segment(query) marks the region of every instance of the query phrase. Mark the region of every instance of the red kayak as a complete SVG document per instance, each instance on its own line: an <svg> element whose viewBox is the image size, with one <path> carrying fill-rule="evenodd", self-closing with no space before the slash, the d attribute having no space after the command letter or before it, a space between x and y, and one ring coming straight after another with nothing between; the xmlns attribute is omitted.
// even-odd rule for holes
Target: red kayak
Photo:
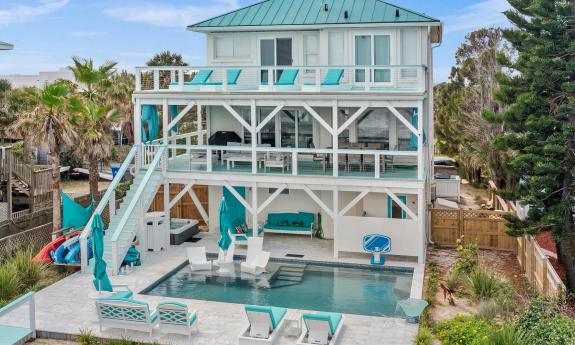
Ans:
<svg viewBox="0 0 575 345"><path fill-rule="evenodd" d="M51 242L41 249L41 250L34 258L34 260L41 262L48 263L52 263L53 261L51 254L55 252L58 247L63 244L66 240L66 236L60 236Z"/></svg>

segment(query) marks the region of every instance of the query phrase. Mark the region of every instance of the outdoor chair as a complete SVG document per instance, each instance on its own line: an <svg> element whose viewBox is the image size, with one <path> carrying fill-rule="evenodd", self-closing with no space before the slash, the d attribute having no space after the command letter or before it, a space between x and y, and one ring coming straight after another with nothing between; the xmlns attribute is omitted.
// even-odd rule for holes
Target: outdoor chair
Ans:
<svg viewBox="0 0 575 345"><path fill-rule="evenodd" d="M212 269L212 263L206 259L206 252L205 247L189 247L186 248L191 270L193 271L210 270Z"/></svg>
<svg viewBox="0 0 575 345"><path fill-rule="evenodd" d="M151 311L147 303L126 298L117 298L111 297L109 298L101 298L96 300L96 307L99 321L100 333L104 327L123 329L125 333L129 330L148 332L151 337L154 327L157 325L158 319L156 311Z"/></svg>
<svg viewBox="0 0 575 345"><path fill-rule="evenodd" d="M246 257L246 261L241 263L241 273L248 273L254 275L259 275L265 272L266 267L270 257L270 253L262 250L263 242L263 238L259 237L249 237L248 240L248 248Z"/></svg>
<svg viewBox="0 0 575 345"><path fill-rule="evenodd" d="M194 328L198 332L198 323L197 312L196 310L189 312L186 304L175 302L163 302L158 304L157 310L159 329L161 333L178 334L186 335L191 340L191 334Z"/></svg>
<svg viewBox="0 0 575 345"><path fill-rule="evenodd" d="M279 334L284 326L284 317L287 312L286 308L263 306L245 305L245 310L249 323L248 327L243 331L239 337L239 345L258 344L274 344L276 341Z"/></svg>
<svg viewBox="0 0 575 345"><path fill-rule="evenodd" d="M327 345L331 345L335 344L343 326L344 319L341 313L331 313L321 312L319 313L306 313L302 316L305 326L305 327L297 342L298 345L310 344Z"/></svg>

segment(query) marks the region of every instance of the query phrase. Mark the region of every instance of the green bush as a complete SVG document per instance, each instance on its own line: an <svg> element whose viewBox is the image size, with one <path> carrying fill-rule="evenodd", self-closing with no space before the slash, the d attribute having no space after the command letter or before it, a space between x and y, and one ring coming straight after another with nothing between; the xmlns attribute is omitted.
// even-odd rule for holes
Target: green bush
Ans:
<svg viewBox="0 0 575 345"><path fill-rule="evenodd" d="M427 270L428 274L428 278L426 284L425 294L424 298L430 305L435 303L436 294L438 286L439 276L437 267L437 263L431 260L428 264L428 268Z"/></svg>
<svg viewBox="0 0 575 345"><path fill-rule="evenodd" d="M433 336L430 328L425 326L420 326L415 340L415 344L418 345L432 345L433 343Z"/></svg>
<svg viewBox="0 0 575 345"><path fill-rule="evenodd" d="M458 291L461 285L462 280L462 276L460 272L455 270L454 270L445 276L444 280L446 287L447 287L453 291Z"/></svg>
<svg viewBox="0 0 575 345"><path fill-rule="evenodd" d="M443 345L483 345L487 340L489 335L492 331L492 327L490 323L479 318L471 316L461 316L461 315L452 319L440 322L437 326L436 333L437 336Z"/></svg>
<svg viewBox="0 0 575 345"><path fill-rule="evenodd" d="M120 199L124 198L131 187L133 180L127 180L129 181L120 182L117 186L115 190L116 195L116 199Z"/></svg>
<svg viewBox="0 0 575 345"><path fill-rule="evenodd" d="M46 264L34 260L35 250L31 248L25 248L27 249L20 250L14 253L12 257L8 259L8 264L12 266L16 275L17 281L21 290L24 291L32 289L38 284L49 268Z"/></svg>
<svg viewBox="0 0 575 345"><path fill-rule="evenodd" d="M455 270L459 272L468 274L476 270L479 264L478 249L478 243L472 243L464 244L464 236L462 236L457 240L456 255Z"/></svg>
<svg viewBox="0 0 575 345"><path fill-rule="evenodd" d="M555 299L544 297L536 297L531 300L528 306L524 309L520 315L517 323L519 331L525 335L525 345L554 345L575 344L575 321L563 314L561 310L563 302Z"/></svg>
<svg viewBox="0 0 575 345"><path fill-rule="evenodd" d="M523 334L515 327L511 325L504 325L502 328L498 329L491 333L484 345L525 345L525 338Z"/></svg>
<svg viewBox="0 0 575 345"><path fill-rule="evenodd" d="M498 278L493 274L485 271L479 270L481 271L472 272L469 277L469 284L473 295L476 299L480 300L484 300L492 298L496 296L499 290L500 286L500 282Z"/></svg>
<svg viewBox="0 0 575 345"><path fill-rule="evenodd" d="M0 308L6 304L18 294L18 282L14 268L12 266L5 263L1 263L0 266Z"/></svg>

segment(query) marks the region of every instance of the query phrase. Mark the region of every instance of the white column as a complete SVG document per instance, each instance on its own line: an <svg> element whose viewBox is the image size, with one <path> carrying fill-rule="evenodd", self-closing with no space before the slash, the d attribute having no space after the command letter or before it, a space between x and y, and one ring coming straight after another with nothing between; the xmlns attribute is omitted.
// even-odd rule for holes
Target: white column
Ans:
<svg viewBox="0 0 575 345"><path fill-rule="evenodd" d="M200 132L202 131L202 107L199 103L196 105L197 113L197 131ZM197 144L199 145L203 145L204 143L204 138L203 134L202 134L198 136Z"/></svg>
<svg viewBox="0 0 575 345"><path fill-rule="evenodd" d="M333 228L333 233L334 239L333 243L334 257L337 258L339 257L339 193L338 188L336 185L333 190L333 216L332 220Z"/></svg>
<svg viewBox="0 0 575 345"><path fill-rule="evenodd" d="M257 169L258 167L256 147L257 147L257 137L256 128L257 124L256 117L256 104L255 100L251 100L250 105L250 117L251 145L252 153L251 151L252 163L252 173L257 175Z"/></svg>
<svg viewBox="0 0 575 345"><path fill-rule="evenodd" d="M257 210L258 208L257 187L257 183L253 182L255 183L252 183L252 213L251 211L252 217L252 236L255 237L259 236L258 231L258 214Z"/></svg>
<svg viewBox="0 0 575 345"><path fill-rule="evenodd" d="M142 142L141 130L142 126L141 120L142 106L140 99L136 99L134 106L134 117L133 121L134 125L134 145L140 145ZM142 160L140 155L141 151L138 150L135 160L136 160L136 173L141 165Z"/></svg>
<svg viewBox="0 0 575 345"><path fill-rule="evenodd" d="M162 167L163 187L164 211L164 221L163 226L164 236L164 248L167 249L169 245L170 219L170 208L169 204L170 200L170 192L169 190L170 186L167 174L168 161L169 157L169 150L166 149L164 154ZM169 111L169 107L168 100L164 98L163 105L163 114L162 118L163 124L163 144L168 146L169 142L168 138L169 134L168 127L170 119ZM147 212L144 209L143 212Z"/></svg>
<svg viewBox="0 0 575 345"><path fill-rule="evenodd" d="M417 139L418 141L417 149L418 159L418 179L424 179L424 169L425 165L424 158L423 135L424 130L423 121L423 102L421 99L417 104L417 118L418 122L417 127L418 131L420 134Z"/></svg>
<svg viewBox="0 0 575 345"><path fill-rule="evenodd" d="M332 157L333 167L333 176L338 176L338 164L339 166L338 159L339 159L338 150L338 104L335 99L332 103L332 147L334 153Z"/></svg>
<svg viewBox="0 0 575 345"><path fill-rule="evenodd" d="M418 257L418 263L422 264L425 262L427 243L427 231L426 226L427 222L426 221L427 217L426 212L426 203L423 189L418 189L417 197L418 213L418 228L420 232L419 239L420 237L420 249Z"/></svg>

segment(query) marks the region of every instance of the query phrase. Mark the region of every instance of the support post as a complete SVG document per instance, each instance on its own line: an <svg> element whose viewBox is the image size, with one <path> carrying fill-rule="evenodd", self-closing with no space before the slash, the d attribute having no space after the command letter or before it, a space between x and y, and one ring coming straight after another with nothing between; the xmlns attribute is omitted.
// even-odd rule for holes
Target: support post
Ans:
<svg viewBox="0 0 575 345"><path fill-rule="evenodd" d="M258 206L257 187L257 183L253 181L252 186L252 213L251 211L252 219L252 236L254 237L258 237L259 235L258 218L258 211L257 213Z"/></svg>
<svg viewBox="0 0 575 345"><path fill-rule="evenodd" d="M333 230L334 241L333 242L334 257L337 258L339 257L339 195L338 188L336 185L333 190L333 214L332 218Z"/></svg>
<svg viewBox="0 0 575 345"><path fill-rule="evenodd" d="M418 257L418 263L422 264L425 262L427 243L426 219L425 214L426 210L425 209L426 203L423 189L419 189L417 195L418 215L417 219L418 223L418 228L420 232L420 251Z"/></svg>
<svg viewBox="0 0 575 345"><path fill-rule="evenodd" d="M418 135L417 139L418 145L417 144L418 164L418 180L424 180L424 169L425 165L424 160L423 134L424 129L423 126L423 100L419 100L417 107L417 118L418 122L417 125Z"/></svg>
<svg viewBox="0 0 575 345"><path fill-rule="evenodd" d="M257 170L258 166L257 157L256 146L257 142L256 121L256 103L253 98L250 103L250 112L251 138L251 152L252 174L257 174Z"/></svg>
<svg viewBox="0 0 575 345"><path fill-rule="evenodd" d="M332 157L333 171L333 176L336 177L338 176L339 161L338 146L338 131L333 129L332 134L332 143L333 153ZM332 128L337 130L338 126L338 105L337 100L333 100L332 105Z"/></svg>
<svg viewBox="0 0 575 345"><path fill-rule="evenodd" d="M141 100L136 98L134 106L134 117L133 121L134 125L134 145L142 145L142 134L141 130L142 126L141 116L142 108ZM141 150L138 150L135 159L136 169L136 173L141 166L142 160Z"/></svg>
<svg viewBox="0 0 575 345"><path fill-rule="evenodd" d="M197 141L198 145L203 145L204 143L204 138L202 132L202 126L203 128L202 121L202 106L198 103L196 109L197 107L197 130L199 134L198 137Z"/></svg>

